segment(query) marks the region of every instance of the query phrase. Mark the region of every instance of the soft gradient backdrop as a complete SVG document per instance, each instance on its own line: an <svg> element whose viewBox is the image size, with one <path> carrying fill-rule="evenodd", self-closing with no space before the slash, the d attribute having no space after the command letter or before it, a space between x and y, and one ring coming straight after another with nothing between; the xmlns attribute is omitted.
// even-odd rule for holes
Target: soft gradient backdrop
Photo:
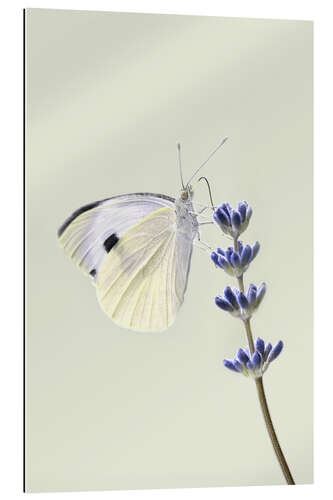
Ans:
<svg viewBox="0 0 333 500"><path fill-rule="evenodd" d="M241 323L216 308L213 298L232 280L215 268L204 251L195 249L186 298L175 324L163 334L140 334L118 328L101 312L92 285L65 256L57 244L56 231L64 219L81 205L113 195L141 191L178 195L180 184L176 159L176 141L182 141L185 177L189 177L223 136L231 138L206 168L216 202L248 200L255 212L244 238L252 243L259 239L263 248L246 276L246 283L267 281L269 291L253 324L254 333L273 343L282 338L286 350L264 376L268 400L281 444L297 483L312 483L312 74L312 22L27 9L26 18L26 251L26 475L28 491L86 490L284 484L284 480L265 429L253 382L226 370L220 362L246 343ZM214 227L203 228L201 237L212 246L229 244ZM207 189L200 184L195 200L208 203Z"/></svg>

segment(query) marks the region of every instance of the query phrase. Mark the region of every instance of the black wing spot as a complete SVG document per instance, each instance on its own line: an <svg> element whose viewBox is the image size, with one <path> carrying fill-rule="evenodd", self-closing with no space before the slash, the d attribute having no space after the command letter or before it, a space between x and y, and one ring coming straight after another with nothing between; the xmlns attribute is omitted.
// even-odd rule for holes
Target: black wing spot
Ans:
<svg viewBox="0 0 333 500"><path fill-rule="evenodd" d="M89 273L93 278L95 278L97 274L97 273L96 269L92 269Z"/></svg>
<svg viewBox="0 0 333 500"><path fill-rule="evenodd" d="M112 248L116 245L119 240L118 235L117 237L116 233L113 233L104 241L103 245L107 253L109 253Z"/></svg>

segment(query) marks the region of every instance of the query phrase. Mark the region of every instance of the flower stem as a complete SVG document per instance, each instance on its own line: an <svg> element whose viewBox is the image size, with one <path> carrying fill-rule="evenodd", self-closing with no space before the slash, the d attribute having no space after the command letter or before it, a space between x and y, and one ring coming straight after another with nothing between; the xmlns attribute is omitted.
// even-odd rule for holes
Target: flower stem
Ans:
<svg viewBox="0 0 333 500"><path fill-rule="evenodd" d="M256 386L259 400L268 433L272 443L274 450L287 484L291 485L295 485L295 483L279 443L273 424L270 414L264 389L262 377L254 379ZM251 355L255 352L255 348L251 329L250 318L243 321L245 327L249 348ZM244 284L243 275L238 278L237 277L240 291L244 293ZM238 243L236 237L234 240L234 248L236 252Z"/></svg>
<svg viewBox="0 0 333 500"><path fill-rule="evenodd" d="M279 443L273 424L271 419L269 410L265 394L262 377L255 379L259 400L267 429L277 458L283 473L286 481L288 485L295 485L295 483Z"/></svg>
<svg viewBox="0 0 333 500"><path fill-rule="evenodd" d="M245 328L248 342L249 348L251 354L252 356L255 350L253 338L251 329L250 320L251 319L247 319L243 321L244 323Z"/></svg>

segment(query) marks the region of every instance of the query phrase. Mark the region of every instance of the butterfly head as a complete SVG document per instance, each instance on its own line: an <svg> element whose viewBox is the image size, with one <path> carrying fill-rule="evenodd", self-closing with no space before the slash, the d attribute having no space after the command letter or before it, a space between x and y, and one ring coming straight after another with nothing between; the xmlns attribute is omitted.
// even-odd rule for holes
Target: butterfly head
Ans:
<svg viewBox="0 0 333 500"><path fill-rule="evenodd" d="M188 201L192 200L194 193L193 189L191 185L187 185L181 189L180 198L184 201Z"/></svg>

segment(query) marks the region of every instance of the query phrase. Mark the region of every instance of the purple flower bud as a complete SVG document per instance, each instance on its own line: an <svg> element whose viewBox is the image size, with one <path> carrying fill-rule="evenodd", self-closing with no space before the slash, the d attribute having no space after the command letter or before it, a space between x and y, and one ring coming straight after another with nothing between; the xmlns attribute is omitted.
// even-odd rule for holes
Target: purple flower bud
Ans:
<svg viewBox="0 0 333 500"><path fill-rule="evenodd" d="M257 292L257 296L255 308L259 307L260 303L261 303L264 296L266 292L266 284L264 283L262 283L258 289Z"/></svg>
<svg viewBox="0 0 333 500"><path fill-rule="evenodd" d="M239 304L242 309L247 309L249 306L248 300L247 299L243 292L240 292L237 298Z"/></svg>
<svg viewBox="0 0 333 500"><path fill-rule="evenodd" d="M239 255L241 255L241 254L243 250L243 245L241 241L238 241L237 246Z"/></svg>
<svg viewBox="0 0 333 500"><path fill-rule="evenodd" d="M241 253L240 262L241 266L246 266L252 259L252 249L250 245L246 245Z"/></svg>
<svg viewBox="0 0 333 500"><path fill-rule="evenodd" d="M234 365L233 361L225 359L224 361L223 359L223 363L225 367L229 369L238 373L240 372Z"/></svg>
<svg viewBox="0 0 333 500"><path fill-rule="evenodd" d="M211 259L217 267L218 265L219 267L219 256L216 252L212 252L211 255Z"/></svg>
<svg viewBox="0 0 333 500"><path fill-rule="evenodd" d="M238 309L239 307L236 296L232 290L231 287L227 286L224 291L224 296L229 303L234 307L232 308Z"/></svg>
<svg viewBox="0 0 333 500"><path fill-rule="evenodd" d="M252 309L255 305L257 297L257 288L253 285L251 284L249 287L247 295L247 298L250 306Z"/></svg>
<svg viewBox="0 0 333 500"><path fill-rule="evenodd" d="M220 209L217 209L214 213L213 217L216 222L220 225L228 226L230 224L228 219L224 211Z"/></svg>
<svg viewBox="0 0 333 500"><path fill-rule="evenodd" d="M251 218L253 211L251 207L249 207L247 208L246 219L248 223L250 219Z"/></svg>
<svg viewBox="0 0 333 500"><path fill-rule="evenodd" d="M281 352L283 348L283 342L281 341L279 341L274 347L269 354L267 360L268 363L270 363L278 357Z"/></svg>
<svg viewBox="0 0 333 500"><path fill-rule="evenodd" d="M250 260L253 260L257 255L259 251L260 247L260 245L258 241L257 241L253 247L252 250L252 259Z"/></svg>
<svg viewBox="0 0 333 500"><path fill-rule="evenodd" d="M241 216L242 223L243 222L244 222L246 218L246 213L248 205L246 202L240 202L238 205L238 210Z"/></svg>
<svg viewBox="0 0 333 500"><path fill-rule="evenodd" d="M232 213L231 218L231 220L233 228L237 230L240 229L242 221L239 212L234 210Z"/></svg>
<svg viewBox="0 0 333 500"><path fill-rule="evenodd" d="M262 357L260 353L261 352L255 351L253 354L252 359L253 360L251 360L254 367L254 369L258 369L261 365L262 361Z"/></svg>
<svg viewBox="0 0 333 500"><path fill-rule="evenodd" d="M225 256L231 265L232 265L231 259L232 253L233 255L233 251L232 247L228 247L226 251L225 252Z"/></svg>
<svg viewBox="0 0 333 500"><path fill-rule="evenodd" d="M256 341L256 349L263 357L265 350L265 343L263 339L259 337L258 337Z"/></svg>
<svg viewBox="0 0 333 500"><path fill-rule="evenodd" d="M230 257L231 263L234 268L236 268L240 267L240 262L241 264L240 258L238 254L238 253L233 252Z"/></svg>
<svg viewBox="0 0 333 500"><path fill-rule="evenodd" d="M218 262L219 267L220 267L226 271L228 271L230 269L230 265L229 263L224 256L219 256Z"/></svg>
<svg viewBox="0 0 333 500"><path fill-rule="evenodd" d="M219 296L218 295L215 299L215 304L220 308L225 311L229 312L233 312L233 308L231 304L226 300L223 298Z"/></svg>
<svg viewBox="0 0 333 500"><path fill-rule="evenodd" d="M272 344L270 343L268 343L265 348L264 357L264 361L266 361L270 352L272 349Z"/></svg>
<svg viewBox="0 0 333 500"><path fill-rule="evenodd" d="M246 351L241 348L238 351L237 356L240 361L245 365L250 359Z"/></svg>
<svg viewBox="0 0 333 500"><path fill-rule="evenodd" d="M229 203L224 203L221 205L221 209L224 210L224 211L229 219L230 221L231 212L232 214L232 209Z"/></svg>
<svg viewBox="0 0 333 500"><path fill-rule="evenodd" d="M243 368L241 363L240 363L238 359L234 359L233 363L234 365L234 366L238 372L242 372L242 368Z"/></svg>
<svg viewBox="0 0 333 500"><path fill-rule="evenodd" d="M246 364L247 369L251 371L254 370L254 366L251 360Z"/></svg>

